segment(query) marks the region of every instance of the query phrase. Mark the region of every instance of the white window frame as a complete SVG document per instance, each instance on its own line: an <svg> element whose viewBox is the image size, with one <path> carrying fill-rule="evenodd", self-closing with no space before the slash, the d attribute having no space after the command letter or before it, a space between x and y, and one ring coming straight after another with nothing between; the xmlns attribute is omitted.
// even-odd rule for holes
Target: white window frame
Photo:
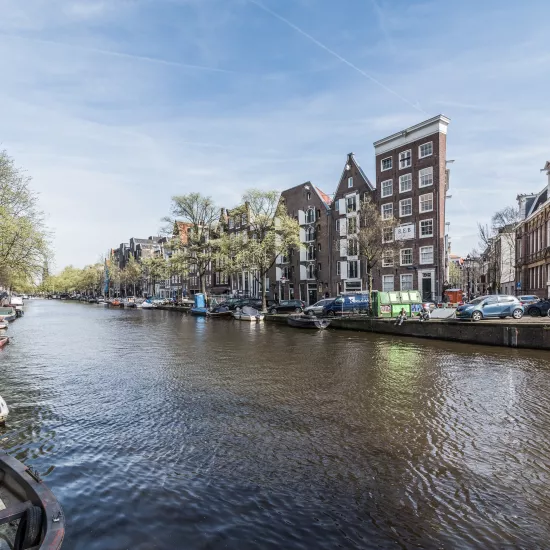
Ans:
<svg viewBox="0 0 550 550"><path fill-rule="evenodd" d="M393 179L389 179L381 182L381 198L384 198L389 197L393 195ZM389 193L385 193L385 192L388 188L390 191ZM389 185L384 186L384 184L388 184L389 182Z"/></svg>
<svg viewBox="0 0 550 550"><path fill-rule="evenodd" d="M414 290L414 277L412 273L410 274L401 274L400 277L400 289L401 291L408 290ZM410 284L410 288L404 289L403 286L403 277L410 278L411 282Z"/></svg>
<svg viewBox="0 0 550 550"><path fill-rule="evenodd" d="M383 253L382 260L382 267L394 267L394 256L392 252L391 251L387 251Z"/></svg>
<svg viewBox="0 0 550 550"><path fill-rule="evenodd" d="M348 220L347 230L347 234L350 235L356 234L358 231L359 224L358 223L358 218L354 216L351 216ZM354 228L351 226L355 225L355 227Z"/></svg>
<svg viewBox="0 0 550 550"><path fill-rule="evenodd" d="M340 230L340 219L336 219L335 230L337 232L341 231Z"/></svg>
<svg viewBox="0 0 550 550"><path fill-rule="evenodd" d="M424 188L429 187L433 185L433 167L429 167L423 169L419 171L419 188ZM428 175L429 177L429 183L424 183L423 185L423 178L427 177Z"/></svg>
<svg viewBox="0 0 550 550"><path fill-rule="evenodd" d="M353 212L357 212L358 207L357 204L357 194L353 194L346 197L346 212L349 213ZM350 209L350 201L352 204L351 211Z"/></svg>
<svg viewBox="0 0 550 550"><path fill-rule="evenodd" d="M352 188L353 186L353 176L349 176L351 177L348 177L348 188Z"/></svg>
<svg viewBox="0 0 550 550"><path fill-rule="evenodd" d="M342 262L338 261L336 263L336 272L337 276L340 276L341 274L341 263Z"/></svg>
<svg viewBox="0 0 550 550"><path fill-rule="evenodd" d="M412 150L407 150L400 153L399 154L399 168L400 170L404 169L409 168L412 166ZM404 165L403 163L408 157L408 164Z"/></svg>
<svg viewBox="0 0 550 550"><path fill-rule="evenodd" d="M434 222L433 218L428 218L430 219L420 220L419 225L419 238L430 238L434 236L433 226L433 222ZM425 222L431 222L431 233L427 235L423 235L422 232L422 224Z"/></svg>
<svg viewBox="0 0 550 550"><path fill-rule="evenodd" d="M393 216L393 203L386 203L381 206L381 215L383 220L387 220L392 218ZM385 207L390 207L391 210L387 211L390 213L385 212Z"/></svg>
<svg viewBox="0 0 550 550"><path fill-rule="evenodd" d="M393 228L389 227L391 228L383 228L382 233L382 242L385 243L390 243L394 241L394 232ZM388 240L385 239L384 233L386 229L388 229L390 234L390 239Z"/></svg>
<svg viewBox="0 0 550 550"><path fill-rule="evenodd" d="M429 141L431 142L427 142L420 145L419 146L418 150L419 158L425 158L433 155L433 141ZM430 146L430 152L426 154L422 154L422 148L427 146Z"/></svg>
<svg viewBox="0 0 550 550"><path fill-rule="evenodd" d="M359 248L358 241L357 239L348 239L347 250L347 256L358 256L358 252ZM351 253L350 250L350 243L353 243L352 242L357 243L354 245L356 249L354 252L356 253Z"/></svg>
<svg viewBox="0 0 550 550"><path fill-rule="evenodd" d="M413 249L411 248L404 248L399 250L399 256L400 266L409 266L413 265ZM403 253L407 251L410 251L410 263L403 263Z"/></svg>
<svg viewBox="0 0 550 550"><path fill-rule="evenodd" d="M355 279L359 278L359 261L357 260L350 260L352 261L348 261L348 279ZM353 278L351 275L350 276L351 270L350 265L352 264L355 264L357 268L357 272Z"/></svg>
<svg viewBox="0 0 550 550"><path fill-rule="evenodd" d="M387 157L383 159L381 159L381 171L384 171L391 170L393 166L393 161L392 157ZM390 161L388 167L384 168L384 162L389 160Z"/></svg>
<svg viewBox="0 0 550 550"><path fill-rule="evenodd" d="M399 201L399 217L407 217L412 215L412 198L406 198L408 199L403 199ZM403 208L406 202L410 207L410 212L408 213L403 213Z"/></svg>
<svg viewBox="0 0 550 550"><path fill-rule="evenodd" d="M425 247L420 247L419 253L420 257L419 259L419 263L423 265L430 265L434 263L434 247L432 246L423 246ZM424 252L425 251L429 249L431 249L431 261L424 261L422 257Z"/></svg>
<svg viewBox="0 0 550 550"><path fill-rule="evenodd" d="M432 212L433 210L433 193L428 193L419 196L419 213L423 213ZM423 206L423 202L425 203L428 201L427 197L430 197L431 203L431 208L427 209L426 210ZM426 198L427 199L423 201L424 198Z"/></svg>
<svg viewBox="0 0 550 550"><path fill-rule="evenodd" d="M393 275L383 275L382 278L382 291L385 292L391 292L395 290L395 276ZM391 289L387 289L386 286L386 281L390 281L391 279Z"/></svg>
<svg viewBox="0 0 550 550"><path fill-rule="evenodd" d="M399 177L399 191L400 193L404 193L412 191L413 187L412 178L412 173L407 173L409 174L404 174ZM403 189L403 185L402 184L406 177L409 183L409 187L407 189Z"/></svg>

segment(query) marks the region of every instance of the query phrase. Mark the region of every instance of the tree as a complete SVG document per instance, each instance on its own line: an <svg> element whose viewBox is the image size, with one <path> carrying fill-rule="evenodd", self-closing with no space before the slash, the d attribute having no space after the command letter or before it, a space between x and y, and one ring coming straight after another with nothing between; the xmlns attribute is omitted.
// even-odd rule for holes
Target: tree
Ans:
<svg viewBox="0 0 550 550"><path fill-rule="evenodd" d="M141 261L143 273L147 279L151 281L153 293L154 294L155 289L156 281L166 278L167 274L167 262L163 257L159 256L154 256Z"/></svg>
<svg viewBox="0 0 550 550"><path fill-rule="evenodd" d="M0 151L0 283L9 287L10 281L21 280L31 281L41 274L44 263L50 255L48 239L49 235L45 227L43 214L38 208L38 201L36 195L30 188L31 178L15 166L13 159L9 157L5 151Z"/></svg>
<svg viewBox="0 0 550 550"><path fill-rule="evenodd" d="M190 194L172 197L172 217L164 218L173 226L177 218L189 224L186 241L174 239L173 250L182 254L181 260L188 266L194 265L200 282L201 291L206 295L206 274L210 270L213 259L216 253L216 232L219 219L220 211L211 198L203 196L199 193L190 193Z"/></svg>
<svg viewBox="0 0 550 550"><path fill-rule="evenodd" d="M117 264L112 257L108 265L109 279L109 296L112 287L115 297L119 296L120 292L121 278L121 270L118 264Z"/></svg>
<svg viewBox="0 0 550 550"><path fill-rule="evenodd" d="M274 191L264 191L253 189L244 193L240 215L246 214L248 230L236 238L226 234L219 244L219 249L225 252L226 262L223 269L232 273L238 268L256 271L262 294L262 309L266 310L267 275L279 255L288 255L291 249L296 249L301 247L298 221L289 216L279 192Z"/></svg>
<svg viewBox="0 0 550 550"><path fill-rule="evenodd" d="M380 263L383 258L387 258L388 260L395 261L395 255L399 248L399 242L395 238L395 229L399 222L395 218L383 219L378 206L370 196L366 196L362 202L361 200L358 216L358 224L357 243L359 256L364 260L365 264L370 303L372 304L373 271Z"/></svg>
<svg viewBox="0 0 550 550"><path fill-rule="evenodd" d="M142 268L133 255L130 255L127 263L124 269L124 276L126 283L133 286L133 295L136 296L136 285L141 281L142 277Z"/></svg>

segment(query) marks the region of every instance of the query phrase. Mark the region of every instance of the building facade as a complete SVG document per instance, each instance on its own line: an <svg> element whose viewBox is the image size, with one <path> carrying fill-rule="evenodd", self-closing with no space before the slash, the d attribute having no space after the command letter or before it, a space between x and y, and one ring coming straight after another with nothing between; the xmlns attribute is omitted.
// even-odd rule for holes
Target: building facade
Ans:
<svg viewBox="0 0 550 550"><path fill-rule="evenodd" d="M310 181L281 192L281 198L289 215L298 221L300 228L300 238L301 246L299 250L293 250L286 256L279 256L276 260L275 264L270 273L270 279L273 283L270 294L274 299L299 299L309 304L313 304L330 291L331 281L331 244L332 240L331 229L331 198L315 186Z"/></svg>
<svg viewBox="0 0 550 550"><path fill-rule="evenodd" d="M359 292L367 288L367 282L366 271L359 255L359 246L357 237L360 226L359 214L361 202L366 196L373 197L375 189L357 161L353 153L349 153L337 186L332 207L332 232L334 236L331 245L333 254L331 295L335 296L346 292Z"/></svg>
<svg viewBox="0 0 550 550"><path fill-rule="evenodd" d="M446 166L446 144L447 128L450 120L444 116L439 115L409 128L375 142L376 180L377 184L375 194L383 218L397 218L399 224L394 233L385 238L399 240L401 244L395 258L385 260L373 275L374 287L385 291L419 289L426 300L439 301L442 297L446 275L445 218L445 205L448 186L448 174Z"/></svg>
<svg viewBox="0 0 550 550"><path fill-rule="evenodd" d="M548 298L550 294L550 161L547 161L543 170L546 174L549 182L538 194L522 195L518 196L519 209L522 220L516 230L516 288L517 294L533 294L543 298Z"/></svg>

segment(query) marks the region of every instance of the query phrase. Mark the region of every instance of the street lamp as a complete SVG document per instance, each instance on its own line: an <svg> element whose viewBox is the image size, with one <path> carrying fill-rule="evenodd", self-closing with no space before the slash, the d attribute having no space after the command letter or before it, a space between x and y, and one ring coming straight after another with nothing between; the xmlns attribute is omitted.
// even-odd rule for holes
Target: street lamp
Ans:
<svg viewBox="0 0 550 550"><path fill-rule="evenodd" d="M472 265L472 259L470 255L471 254L468 254L464 261L467 273L467 300L469 303L470 299L470 272Z"/></svg>

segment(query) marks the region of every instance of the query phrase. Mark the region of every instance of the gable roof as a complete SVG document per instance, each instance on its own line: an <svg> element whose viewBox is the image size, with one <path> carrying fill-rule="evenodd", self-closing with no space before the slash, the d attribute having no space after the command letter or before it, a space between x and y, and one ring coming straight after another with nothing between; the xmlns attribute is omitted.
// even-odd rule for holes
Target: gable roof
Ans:
<svg viewBox="0 0 550 550"><path fill-rule="evenodd" d="M341 192L340 188L344 182L346 173L350 171L351 167L355 167L357 171L362 179L364 184L369 191L374 191L375 188L372 184L359 164L355 158L353 153L349 153L347 156L347 160L341 175L336 191L335 196ZM346 168L350 165L350 169Z"/></svg>
<svg viewBox="0 0 550 550"><path fill-rule="evenodd" d="M325 204L327 208L331 206L332 201L331 197L315 186L313 186L313 187L321 199Z"/></svg>

